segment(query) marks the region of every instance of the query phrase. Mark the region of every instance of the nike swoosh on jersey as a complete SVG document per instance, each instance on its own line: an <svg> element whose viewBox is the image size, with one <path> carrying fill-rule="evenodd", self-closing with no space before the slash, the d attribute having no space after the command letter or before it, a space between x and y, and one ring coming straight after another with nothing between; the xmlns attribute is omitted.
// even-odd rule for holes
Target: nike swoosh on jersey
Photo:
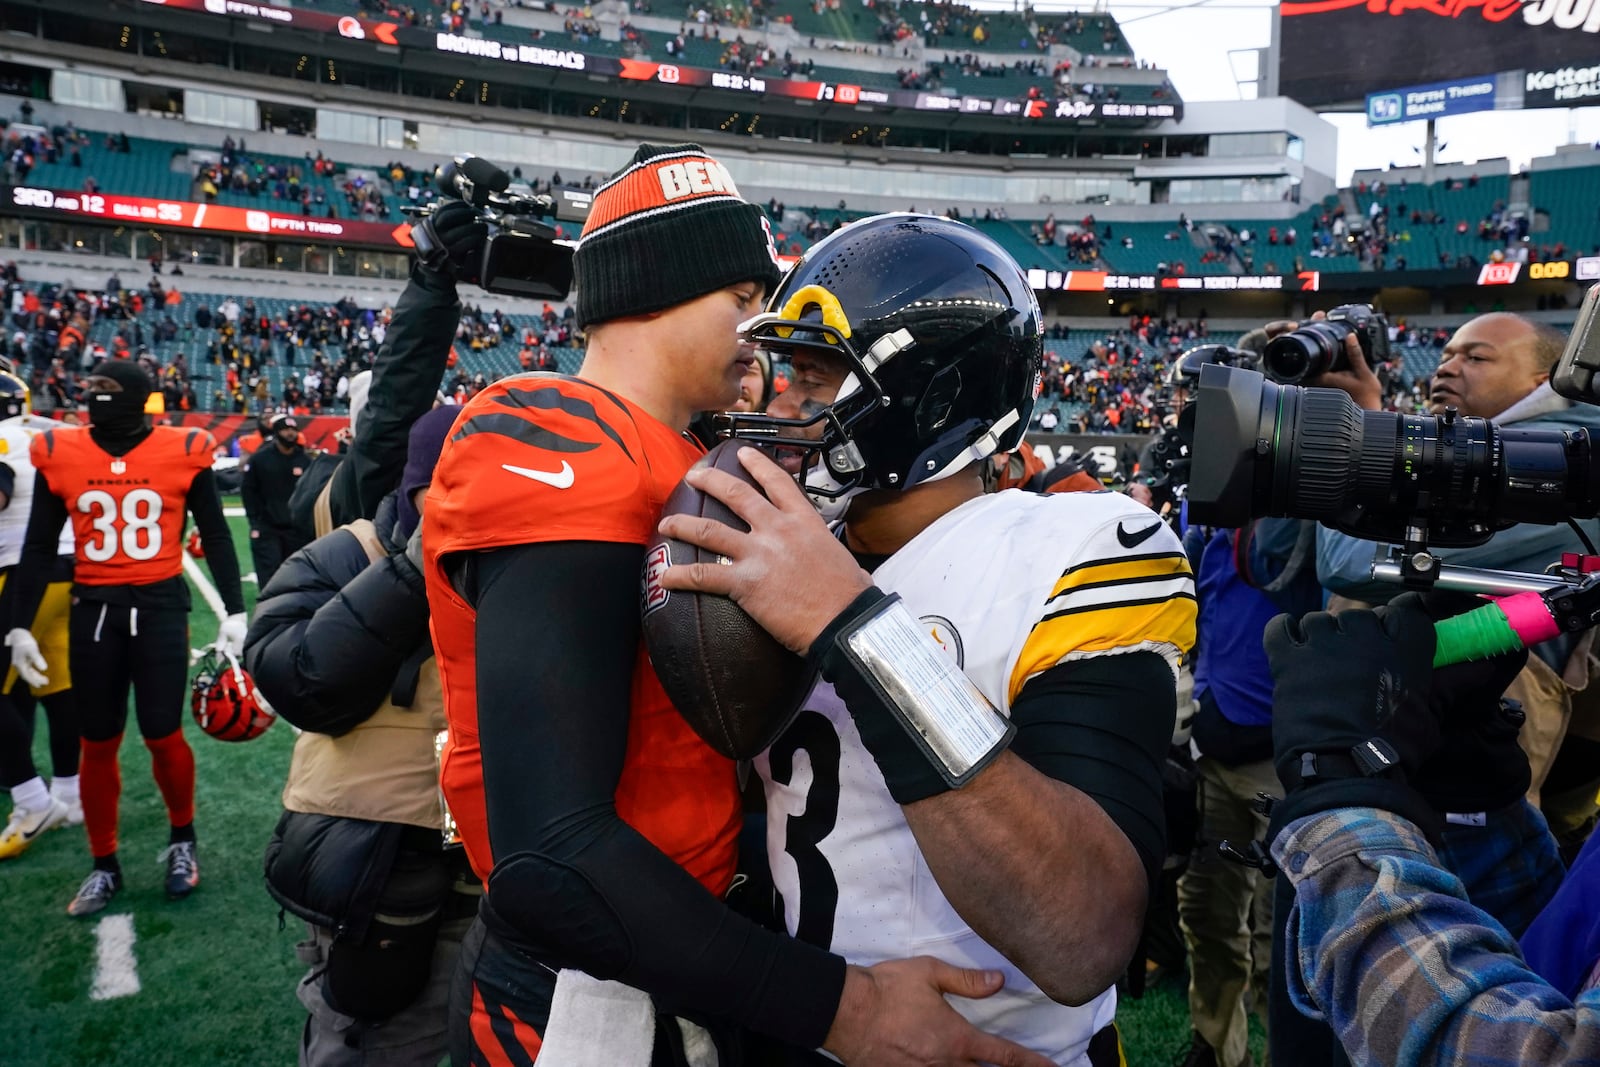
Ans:
<svg viewBox="0 0 1600 1067"><path fill-rule="evenodd" d="M1135 548L1153 535L1162 525L1159 521L1148 527L1131 533L1124 528L1123 524L1119 522L1116 533L1119 543L1124 547L1130 549Z"/></svg>
<svg viewBox="0 0 1600 1067"><path fill-rule="evenodd" d="M559 489L571 488L575 481L575 473L569 462L563 460L559 471L546 471L507 464L501 464L504 470Z"/></svg>

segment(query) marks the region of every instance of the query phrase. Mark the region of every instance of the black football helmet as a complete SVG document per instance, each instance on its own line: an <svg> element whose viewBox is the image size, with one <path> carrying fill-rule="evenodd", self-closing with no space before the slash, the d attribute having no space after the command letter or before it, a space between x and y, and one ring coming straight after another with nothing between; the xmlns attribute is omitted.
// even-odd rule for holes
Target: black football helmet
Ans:
<svg viewBox="0 0 1600 1067"><path fill-rule="evenodd" d="M820 463L808 465L804 488L815 498L837 500L859 489L904 489L953 474L975 462L1017 448L1031 417L1043 350L1040 310L1022 269L992 238L966 224L934 216L897 213L868 218L846 226L810 249L781 282L763 313L741 325L741 338L780 361L801 350L827 351L845 360L849 373L832 404L809 417L792 419L732 412L722 417L730 436L820 454ZM821 425L821 440L808 435Z"/></svg>
<svg viewBox="0 0 1600 1067"><path fill-rule="evenodd" d="M30 390L21 377L8 372L0 371L0 420L27 414L30 409Z"/></svg>

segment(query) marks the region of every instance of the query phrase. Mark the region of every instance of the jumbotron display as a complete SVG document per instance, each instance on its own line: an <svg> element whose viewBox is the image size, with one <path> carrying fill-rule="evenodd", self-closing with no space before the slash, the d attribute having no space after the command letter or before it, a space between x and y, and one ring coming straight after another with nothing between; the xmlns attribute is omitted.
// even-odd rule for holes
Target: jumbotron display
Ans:
<svg viewBox="0 0 1600 1067"><path fill-rule="evenodd" d="M1592 64L1600 60L1600 0L1308 0L1280 4L1279 93L1312 107L1360 101L1368 92L1505 71Z"/></svg>

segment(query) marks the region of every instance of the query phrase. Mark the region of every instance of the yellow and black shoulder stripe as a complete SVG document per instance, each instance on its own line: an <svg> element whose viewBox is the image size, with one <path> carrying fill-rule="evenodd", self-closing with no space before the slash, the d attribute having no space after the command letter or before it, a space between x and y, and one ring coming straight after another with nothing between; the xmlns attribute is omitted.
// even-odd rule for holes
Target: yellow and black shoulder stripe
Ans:
<svg viewBox="0 0 1600 1067"><path fill-rule="evenodd" d="M1169 646L1185 652L1195 643L1196 603L1193 578L1187 558L1181 551L1119 555L1077 563L1065 570L1051 590L1040 617L1028 634L1010 680L1010 698L1014 700L1027 680L1075 653L1085 654L1148 646Z"/></svg>

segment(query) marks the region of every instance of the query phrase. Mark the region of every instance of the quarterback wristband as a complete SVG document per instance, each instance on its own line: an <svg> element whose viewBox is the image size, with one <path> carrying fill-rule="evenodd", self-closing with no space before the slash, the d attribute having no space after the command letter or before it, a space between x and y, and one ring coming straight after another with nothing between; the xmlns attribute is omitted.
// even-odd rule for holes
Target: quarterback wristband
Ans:
<svg viewBox="0 0 1600 1067"><path fill-rule="evenodd" d="M904 805L966 784L1006 747L1016 730L951 660L897 597L872 588L864 593L821 634L811 654L852 715L863 742L876 761L893 799Z"/></svg>

